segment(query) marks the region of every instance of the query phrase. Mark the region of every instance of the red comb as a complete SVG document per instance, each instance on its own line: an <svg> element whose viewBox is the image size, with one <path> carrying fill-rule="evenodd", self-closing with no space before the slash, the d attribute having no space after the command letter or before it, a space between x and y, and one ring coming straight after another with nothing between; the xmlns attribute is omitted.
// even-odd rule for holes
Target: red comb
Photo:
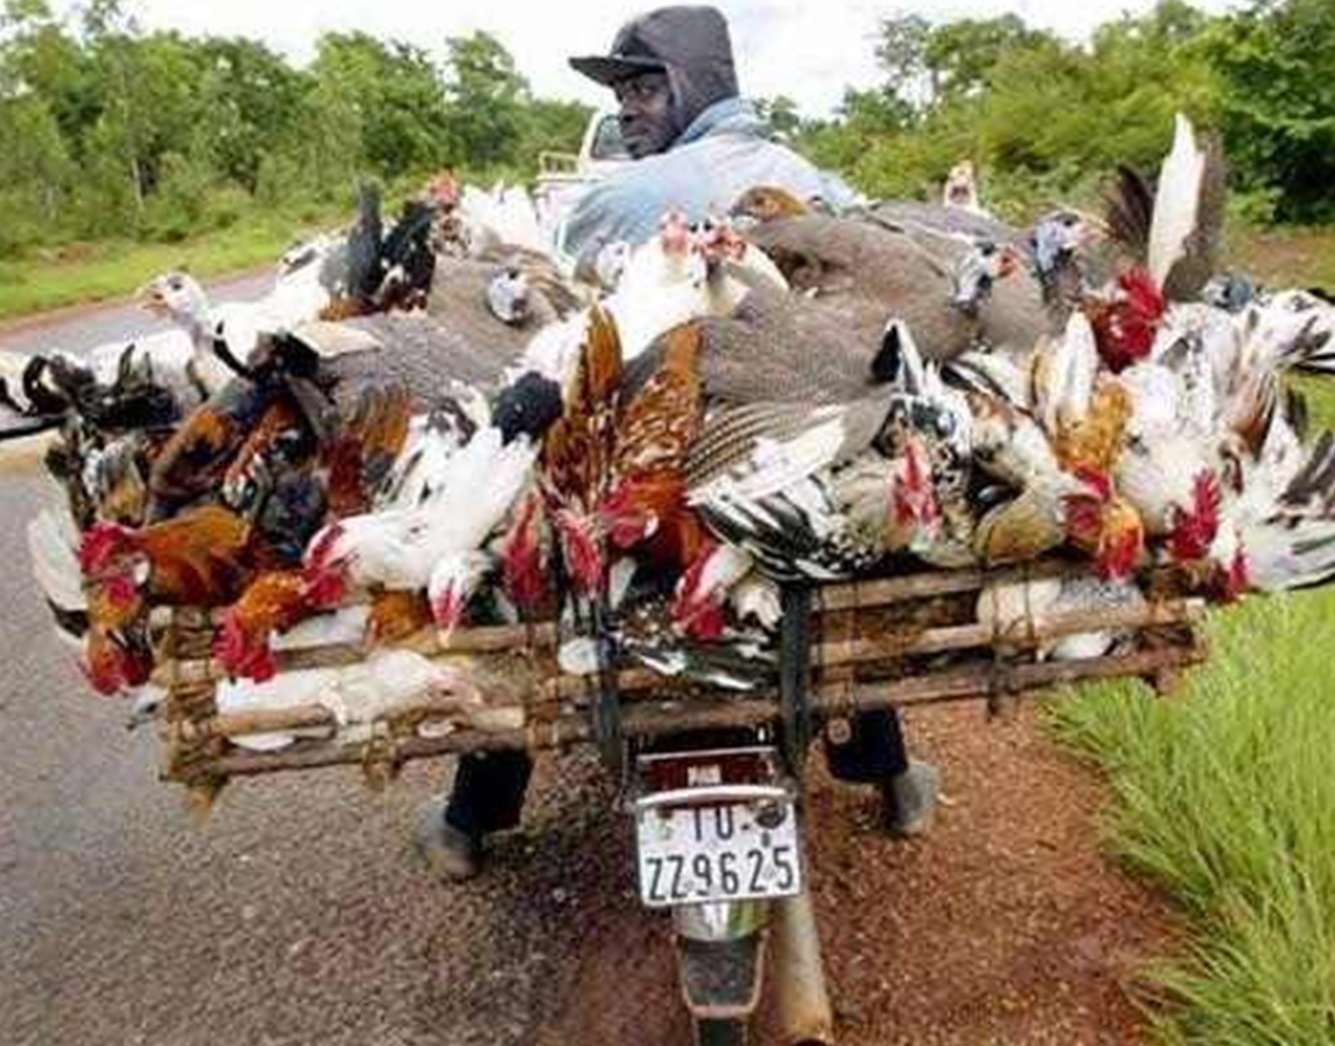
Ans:
<svg viewBox="0 0 1335 1046"><path fill-rule="evenodd" d="M131 532L119 524L105 521L94 523L84 534L81 543L79 555L81 571L86 575L93 575L105 569L116 555L132 548Z"/></svg>

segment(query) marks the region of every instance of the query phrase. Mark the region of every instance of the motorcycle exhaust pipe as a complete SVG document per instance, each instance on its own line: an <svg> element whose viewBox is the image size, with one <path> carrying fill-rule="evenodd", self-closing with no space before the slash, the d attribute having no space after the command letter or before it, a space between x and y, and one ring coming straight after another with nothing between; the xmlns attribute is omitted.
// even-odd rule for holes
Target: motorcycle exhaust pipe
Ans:
<svg viewBox="0 0 1335 1046"><path fill-rule="evenodd" d="M773 965L777 995L777 1012L781 1042L786 1046L834 1046L833 1017L825 980L814 910L809 892L805 891L801 895L776 902L777 916L773 930Z"/></svg>

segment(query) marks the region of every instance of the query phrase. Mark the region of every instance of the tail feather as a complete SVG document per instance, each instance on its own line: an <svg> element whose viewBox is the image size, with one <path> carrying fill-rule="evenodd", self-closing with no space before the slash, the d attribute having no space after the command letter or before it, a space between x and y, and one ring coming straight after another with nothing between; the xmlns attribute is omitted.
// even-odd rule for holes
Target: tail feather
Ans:
<svg viewBox="0 0 1335 1046"><path fill-rule="evenodd" d="M381 200L379 186L369 182L362 185L359 191L358 218L347 239L348 274L346 291L349 296L369 301L378 291L384 276L381 252L382 240Z"/></svg>
<svg viewBox="0 0 1335 1046"><path fill-rule="evenodd" d="M67 514L58 509L48 507L43 509L28 523L27 534L33 575L52 612L58 633L64 638L79 639L87 629L87 602L83 589L78 554L79 539Z"/></svg>
<svg viewBox="0 0 1335 1046"><path fill-rule="evenodd" d="M1173 145L1161 168L1156 193L1147 254L1148 269L1156 285L1162 289L1171 269L1188 251L1188 240L1197 228L1201 190L1205 174L1205 153L1197 146L1191 124L1180 112L1175 119L1175 132Z"/></svg>
<svg viewBox="0 0 1335 1046"><path fill-rule="evenodd" d="M1147 258L1154 207L1154 196L1147 179L1128 165L1118 165L1118 182L1105 198L1105 222L1111 237L1143 265Z"/></svg>
<svg viewBox="0 0 1335 1046"><path fill-rule="evenodd" d="M1197 298L1209 279L1218 271L1227 198L1227 167L1218 136L1210 136L1204 150L1204 165L1198 188L1194 228L1187 238L1183 255L1171 268L1165 277L1162 289L1167 300L1183 301Z"/></svg>

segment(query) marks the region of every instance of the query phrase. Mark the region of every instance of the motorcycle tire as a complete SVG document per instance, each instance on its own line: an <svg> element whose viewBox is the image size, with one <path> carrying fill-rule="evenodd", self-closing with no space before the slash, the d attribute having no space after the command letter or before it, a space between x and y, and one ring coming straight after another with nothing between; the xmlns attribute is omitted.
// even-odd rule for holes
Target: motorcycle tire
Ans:
<svg viewBox="0 0 1335 1046"><path fill-rule="evenodd" d="M694 1019L695 1046L746 1046L749 1041L749 1021L742 1019Z"/></svg>

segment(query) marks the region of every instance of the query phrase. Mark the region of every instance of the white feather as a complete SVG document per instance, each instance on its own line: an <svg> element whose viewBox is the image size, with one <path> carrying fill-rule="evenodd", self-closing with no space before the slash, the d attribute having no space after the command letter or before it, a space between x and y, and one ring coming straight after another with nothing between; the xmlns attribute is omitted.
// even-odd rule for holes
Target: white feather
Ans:
<svg viewBox="0 0 1335 1046"><path fill-rule="evenodd" d="M1205 153L1197 146L1191 124L1182 113L1175 115L1175 129L1172 149L1161 166L1152 218L1148 251L1148 265L1150 274L1157 286L1162 287L1172 267L1185 253L1187 240L1196 228L1201 187L1205 168Z"/></svg>
<svg viewBox="0 0 1335 1046"><path fill-rule="evenodd" d="M67 512L51 507L45 507L28 523L27 534L34 578L49 601L63 610L85 610L87 605L82 586L82 576L78 559L78 538Z"/></svg>

